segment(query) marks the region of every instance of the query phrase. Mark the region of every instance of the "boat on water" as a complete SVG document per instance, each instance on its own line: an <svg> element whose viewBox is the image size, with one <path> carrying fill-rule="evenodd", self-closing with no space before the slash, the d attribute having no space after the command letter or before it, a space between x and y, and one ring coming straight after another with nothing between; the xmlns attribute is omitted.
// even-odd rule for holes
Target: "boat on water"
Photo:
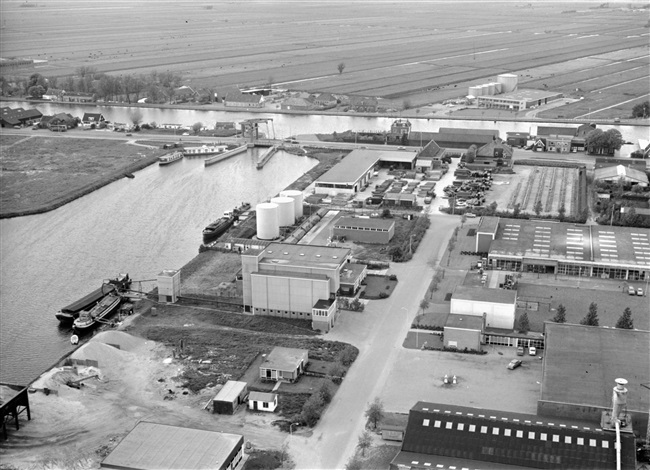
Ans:
<svg viewBox="0 0 650 470"><path fill-rule="evenodd" d="M203 145L199 147L185 147L183 150L183 154L188 157L193 156L205 156L218 154L223 153L228 149L227 145Z"/></svg>
<svg viewBox="0 0 650 470"><path fill-rule="evenodd" d="M202 232L203 238L203 244L207 244L214 241L229 229L239 217L239 214L251 208L250 203L243 202L241 206L231 211L224 212L224 216L209 224Z"/></svg>
<svg viewBox="0 0 650 470"><path fill-rule="evenodd" d="M167 165L179 160L183 158L183 152L179 151L174 151L174 152L164 155L160 156L159 159L159 165Z"/></svg>
<svg viewBox="0 0 650 470"><path fill-rule="evenodd" d="M81 311L77 319L73 323L73 329L76 334L82 334L87 332L99 323L106 323L105 318L114 312L120 305L122 298L120 295L114 292L105 296L91 309Z"/></svg>
<svg viewBox="0 0 650 470"><path fill-rule="evenodd" d="M121 274L113 279L105 280L102 286L74 302L64 307L58 312L55 315L61 324L71 324L78 317L80 312L84 310L90 310L103 298L109 294L117 291L119 292L124 291L130 288L132 282L128 274Z"/></svg>

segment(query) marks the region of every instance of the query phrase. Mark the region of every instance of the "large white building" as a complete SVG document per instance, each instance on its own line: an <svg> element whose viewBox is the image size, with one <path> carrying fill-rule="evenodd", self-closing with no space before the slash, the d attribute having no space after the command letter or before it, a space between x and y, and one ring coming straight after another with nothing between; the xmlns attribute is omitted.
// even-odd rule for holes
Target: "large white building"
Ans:
<svg viewBox="0 0 650 470"><path fill-rule="evenodd" d="M348 248L272 243L263 249L251 249L242 254L242 281L244 309L257 315L277 316L312 320L312 328L328 332L334 325L337 308L335 296L340 286L340 275L343 267L349 261L351 253Z"/></svg>
<svg viewBox="0 0 650 470"><path fill-rule="evenodd" d="M485 326L489 328L494 328L512 330L514 326L516 306L516 290L509 290L477 287L457 286L453 292L451 300L451 314L460 315L481 317L485 316Z"/></svg>

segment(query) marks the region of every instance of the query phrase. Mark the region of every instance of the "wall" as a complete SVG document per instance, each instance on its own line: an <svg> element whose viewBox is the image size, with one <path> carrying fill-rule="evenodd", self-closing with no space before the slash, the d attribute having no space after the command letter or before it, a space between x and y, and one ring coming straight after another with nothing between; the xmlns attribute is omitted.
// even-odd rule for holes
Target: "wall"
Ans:
<svg viewBox="0 0 650 470"><path fill-rule="evenodd" d="M321 280L282 276L268 276L257 274L251 274L251 301L254 308L268 309L261 314L280 316L294 316L289 312L302 312L305 319L311 318L312 307L319 300L329 298L329 280L325 279Z"/></svg>
<svg viewBox="0 0 650 470"><path fill-rule="evenodd" d="M460 350L467 349L481 350L480 337L480 330L474 330L445 327L444 330L444 343L446 347L454 347L450 342L456 342L456 348Z"/></svg>
<svg viewBox="0 0 650 470"><path fill-rule="evenodd" d="M476 252L488 252L491 242L495 238L491 234L481 233L477 233L476 238Z"/></svg>
<svg viewBox="0 0 650 470"><path fill-rule="evenodd" d="M515 317L515 304L502 304L469 300L455 299L452 296L451 303L451 313L478 316L486 314L486 327L494 328L513 329Z"/></svg>
<svg viewBox="0 0 650 470"><path fill-rule="evenodd" d="M372 231L348 229L334 228L333 231L333 235L338 237L342 236L349 240L363 242L367 243L384 244L388 243L393 234L394 230L388 231Z"/></svg>

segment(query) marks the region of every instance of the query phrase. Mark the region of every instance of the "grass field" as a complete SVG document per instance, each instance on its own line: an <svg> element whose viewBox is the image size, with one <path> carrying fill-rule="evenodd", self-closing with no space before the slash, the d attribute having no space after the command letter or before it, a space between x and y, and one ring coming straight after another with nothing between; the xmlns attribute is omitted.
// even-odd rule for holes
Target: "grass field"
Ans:
<svg viewBox="0 0 650 470"><path fill-rule="evenodd" d="M565 93L583 93L582 103L554 112L570 116L585 114L596 116L617 111L628 116L634 103L649 93L644 79L648 64L648 15L643 3L620 3L490 2L415 2L385 3L362 1L336 2L333 9L328 2L160 2L154 8L148 3L115 2L79 7L77 2L58 0L37 3L33 8L20 8L21 1L2 1L2 56L48 60L35 69L41 74L61 77L71 75L81 66L91 66L102 72L147 74L155 70L181 72L185 83L198 87L255 86L272 83L280 88L384 97L401 109L405 96L416 106L466 95L468 85L484 83L501 73L518 73L521 88L557 89ZM342 74L338 72L338 63L346 64Z"/></svg>

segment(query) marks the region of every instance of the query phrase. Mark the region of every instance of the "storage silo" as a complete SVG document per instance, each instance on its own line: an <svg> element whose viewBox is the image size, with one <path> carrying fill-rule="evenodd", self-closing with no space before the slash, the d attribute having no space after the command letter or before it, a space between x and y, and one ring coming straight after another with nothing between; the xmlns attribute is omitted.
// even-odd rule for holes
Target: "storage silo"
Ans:
<svg viewBox="0 0 650 470"><path fill-rule="evenodd" d="M281 192L280 191L280 196L293 198L294 202L294 215L296 219L298 219L303 216L303 193L298 190L286 190Z"/></svg>
<svg viewBox="0 0 650 470"><path fill-rule="evenodd" d="M496 91L496 87L494 82L490 82L487 86L488 86L488 95L493 96L491 95L495 95Z"/></svg>
<svg viewBox="0 0 650 470"><path fill-rule="evenodd" d="M502 83L503 92L506 93L516 91L518 84L518 76L514 74L502 74L497 76L497 82Z"/></svg>
<svg viewBox="0 0 650 470"><path fill-rule="evenodd" d="M289 197L283 197L281 196L272 198L270 202L276 204L278 207L278 221L280 226L287 226L295 224L295 204L293 199Z"/></svg>
<svg viewBox="0 0 650 470"><path fill-rule="evenodd" d="M496 94L500 94L504 91L502 91L503 88L501 83L495 82L495 86Z"/></svg>
<svg viewBox="0 0 650 470"><path fill-rule="evenodd" d="M481 96L481 91L480 86L476 86L476 85L468 88L468 95L471 95L475 97L480 96Z"/></svg>
<svg viewBox="0 0 650 470"><path fill-rule="evenodd" d="M279 237L278 205L274 203L259 203L256 208L257 238L263 240L271 240Z"/></svg>

